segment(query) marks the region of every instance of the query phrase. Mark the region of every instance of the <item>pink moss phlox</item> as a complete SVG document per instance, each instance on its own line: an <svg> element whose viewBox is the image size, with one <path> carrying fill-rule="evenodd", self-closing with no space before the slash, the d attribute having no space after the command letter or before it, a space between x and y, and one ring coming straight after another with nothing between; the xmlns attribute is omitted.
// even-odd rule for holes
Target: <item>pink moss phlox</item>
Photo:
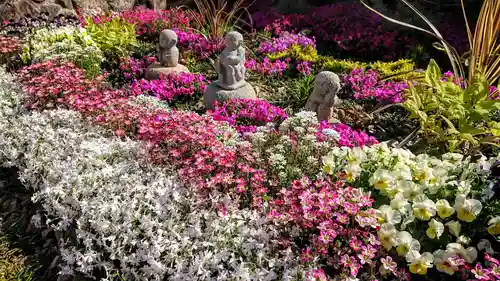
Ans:
<svg viewBox="0 0 500 281"><path fill-rule="evenodd" d="M354 69L348 75L344 76L344 81L354 92L353 98L358 99L363 99L374 98L377 100L392 103L398 103L403 101L403 93L406 88L407 90L407 82L381 81L380 75L372 69L366 71L362 69Z"/></svg>
<svg viewBox="0 0 500 281"><path fill-rule="evenodd" d="M136 59L132 57L128 58L122 58L120 62L120 69L125 79L129 81L138 80L144 78L145 73L148 66L157 62L156 57L147 56L141 59Z"/></svg>
<svg viewBox="0 0 500 281"><path fill-rule="evenodd" d="M200 74L186 73L182 72L177 74L171 74L160 77L161 79L149 81L144 79L138 80L134 80L127 89L134 95L153 95L161 100L165 100L170 102L176 98L185 97L192 97L203 93L209 82L204 75Z"/></svg>
<svg viewBox="0 0 500 281"><path fill-rule="evenodd" d="M323 141L327 139L328 135L324 133L331 129L332 129L338 133L339 137L338 142L340 146L353 147L357 146L359 147L366 146L370 146L378 143L378 141L373 137L362 131L358 131L354 130L349 126L345 124L341 123L328 123L325 121L321 121L318 130L317 137L319 141Z"/></svg>
<svg viewBox="0 0 500 281"><path fill-rule="evenodd" d="M264 100L248 99L231 99L226 102L219 102L215 104L215 109L211 114L216 121L225 121L229 123L229 125L233 126L241 133L253 132L256 130L256 126L262 126L270 122L279 122L284 120L288 117L284 110L276 106L271 105L270 103Z"/></svg>
<svg viewBox="0 0 500 281"><path fill-rule="evenodd" d="M259 73L265 75L276 75L281 76L289 68L289 64L291 60L290 58L286 58L283 60L279 60L271 61L268 57L264 57L262 62L257 61L254 59L247 60L245 63L246 68L251 71Z"/></svg>

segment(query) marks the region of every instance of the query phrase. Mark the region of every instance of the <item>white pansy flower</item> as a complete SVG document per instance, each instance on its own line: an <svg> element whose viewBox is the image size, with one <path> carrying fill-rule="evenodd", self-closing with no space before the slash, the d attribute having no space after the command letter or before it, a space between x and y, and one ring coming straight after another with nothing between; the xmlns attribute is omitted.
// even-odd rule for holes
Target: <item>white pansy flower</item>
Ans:
<svg viewBox="0 0 500 281"><path fill-rule="evenodd" d="M376 214L378 221L380 224L389 223L393 225L397 224L401 222L401 214L396 210L392 209L392 207L387 205L382 205L376 210Z"/></svg>
<svg viewBox="0 0 500 281"><path fill-rule="evenodd" d="M374 173L370 179L370 184L374 186L375 189L383 191L384 191L393 187L394 182L394 178L391 174L391 172L385 169L379 169L374 172Z"/></svg>
<svg viewBox="0 0 500 281"><path fill-rule="evenodd" d="M391 200L390 205L393 209L397 210L401 213L406 215L411 208L411 204L406 199L403 194L404 193L397 193L394 198Z"/></svg>
<svg viewBox="0 0 500 281"><path fill-rule="evenodd" d="M441 199L437 201L436 200L437 213L439 217L443 219L446 218L447 218L454 214L455 210L446 199Z"/></svg>
<svg viewBox="0 0 500 281"><path fill-rule="evenodd" d="M473 247L468 247L466 250L463 245L459 243L449 243L446 248L446 251L451 252L449 253L455 254L459 256L465 260L466 262L472 264L477 258L477 254L478 256L477 250Z"/></svg>
<svg viewBox="0 0 500 281"><path fill-rule="evenodd" d="M426 274L428 269L433 267L434 256L431 253L427 252L421 254L417 251L410 251L407 255L407 260L409 263L409 271L414 274L424 275Z"/></svg>
<svg viewBox="0 0 500 281"><path fill-rule="evenodd" d="M405 257L408 253L410 251L420 251L421 246L418 240L414 239L409 232L403 231L397 233L396 237L396 241L397 245L396 250L399 256Z"/></svg>
<svg viewBox="0 0 500 281"><path fill-rule="evenodd" d="M393 224L386 223L382 225L381 225L380 229L378 232L378 237L382 245L388 250L392 249L392 248L397 246L396 237L397 231Z"/></svg>
<svg viewBox="0 0 500 281"><path fill-rule="evenodd" d="M443 272L449 275L453 275L455 272L459 270L459 265L455 264L453 259L452 259L455 255L452 253L443 250L439 250L434 253L434 263L438 271Z"/></svg>
<svg viewBox="0 0 500 281"><path fill-rule="evenodd" d="M439 239L439 237L443 234L444 230L444 226L443 223L440 222L435 220L436 219L431 219L431 220L428 224L429 226L427 230L426 231L427 236L432 239Z"/></svg>
<svg viewBox="0 0 500 281"><path fill-rule="evenodd" d="M430 220L431 217L435 216L435 215L437 211L436 205L434 202L423 195L422 195L415 197L412 207L413 211L413 215L418 219L426 221Z"/></svg>
<svg viewBox="0 0 500 281"><path fill-rule="evenodd" d="M460 236L461 226L460 222L456 221L450 221L445 224L448 228L450 233L455 236L458 237Z"/></svg>
<svg viewBox="0 0 500 281"><path fill-rule="evenodd" d="M457 217L461 220L466 222L470 222L474 221L481 211L482 207L482 205L480 201L473 199L467 199L465 194L457 194L454 207L457 213Z"/></svg>

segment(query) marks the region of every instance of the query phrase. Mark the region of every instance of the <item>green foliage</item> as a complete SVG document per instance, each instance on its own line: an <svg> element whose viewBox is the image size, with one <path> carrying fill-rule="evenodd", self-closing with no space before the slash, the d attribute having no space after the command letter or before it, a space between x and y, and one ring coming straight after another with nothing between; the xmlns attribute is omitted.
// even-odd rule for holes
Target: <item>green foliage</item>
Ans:
<svg viewBox="0 0 500 281"><path fill-rule="evenodd" d="M299 78L294 78L282 79L284 77L263 79L259 82L264 85L262 96L264 98L275 105L283 108L290 112L298 112L305 104L309 96L312 92L314 88L314 84L315 76L313 75L305 76L303 75Z"/></svg>
<svg viewBox="0 0 500 281"><path fill-rule="evenodd" d="M101 73L101 64L104 59L103 54L87 31L83 29L68 26L55 29L51 29L45 28L37 30L26 37L26 43L23 48L23 52L20 56L23 63L33 63L50 60L57 61L67 61L71 62L85 70L85 74L89 78L95 77Z"/></svg>
<svg viewBox="0 0 500 281"><path fill-rule="evenodd" d="M270 60L274 60L286 58L290 58L294 59L298 61L308 61L312 62L317 60L318 56L317 50L314 47L310 46L305 47L305 48L299 45L292 45L291 47L284 51L270 54L267 54L267 56Z"/></svg>
<svg viewBox="0 0 500 281"><path fill-rule="evenodd" d="M86 28L89 33L102 51L109 55L120 57L124 57L129 56L131 51L138 46L136 37L134 24L129 23L123 19L119 18L114 18L109 21L101 23L94 23L90 17L86 19L87 24Z"/></svg>
<svg viewBox="0 0 500 281"><path fill-rule="evenodd" d="M485 146L497 146L497 142L500 135L500 123L492 120L489 112L500 109L500 101L490 99L488 81L481 75L477 75L473 83L464 89L452 82L444 82L440 80L442 76L441 71L435 61L432 59L426 71L424 81L415 85L410 83L404 106L411 113L410 117L418 120L420 124L420 132L425 138L425 142L436 144L444 150L448 150L452 152L459 150L466 154L472 154Z"/></svg>
<svg viewBox="0 0 500 281"><path fill-rule="evenodd" d="M325 70L330 71L337 73L348 73L355 69L362 68L366 68L366 64L362 62L347 60L338 60L328 56L319 56L316 62L321 70Z"/></svg>
<svg viewBox="0 0 500 281"><path fill-rule="evenodd" d="M388 77L392 77L396 80L404 80L414 78L420 74L412 72L415 68L415 64L413 61L406 59L401 59L393 62L382 62L378 61L376 62L370 63L369 67L381 75L382 78Z"/></svg>

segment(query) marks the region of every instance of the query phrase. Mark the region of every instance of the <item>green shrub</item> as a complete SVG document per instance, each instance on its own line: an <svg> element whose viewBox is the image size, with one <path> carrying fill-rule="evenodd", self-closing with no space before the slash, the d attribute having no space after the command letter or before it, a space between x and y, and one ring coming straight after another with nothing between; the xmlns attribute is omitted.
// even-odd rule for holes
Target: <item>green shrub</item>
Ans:
<svg viewBox="0 0 500 281"><path fill-rule="evenodd" d="M120 18L114 18L109 21L101 23L94 23L90 17L86 19L87 24L86 28L89 33L102 51L107 55L118 57L128 57L134 48L139 47L136 38L135 28L134 24L129 23Z"/></svg>
<svg viewBox="0 0 500 281"><path fill-rule="evenodd" d="M321 70L331 71L337 73L348 73L355 69L362 68L366 68L366 63L356 61L346 60L338 60L331 57L325 56L319 56L316 62Z"/></svg>
<svg viewBox="0 0 500 281"><path fill-rule="evenodd" d="M410 118L417 119L420 123L420 133L424 138L425 144L432 144L452 152L459 150L466 154L473 154L485 146L497 145L500 134L500 123L492 120L490 112L500 109L500 101L490 99L489 84L482 75L477 75L473 83L464 89L452 82L440 80L442 76L441 72L435 61L431 60L425 74L425 80L415 85L410 83L404 106L411 114Z"/></svg>
<svg viewBox="0 0 500 281"><path fill-rule="evenodd" d="M33 63L50 60L57 61L68 61L73 63L85 70L87 77L94 77L101 72L101 64L104 59L102 53L85 29L67 26L55 29L51 29L45 28L37 30L26 37L26 42L23 48L23 52L20 57L24 63L32 62Z"/></svg>
<svg viewBox="0 0 500 281"><path fill-rule="evenodd" d="M410 79L415 77L419 74L412 72L415 68L415 64L413 61L406 59L401 59L393 62L382 62L378 61L369 64L369 67L378 73L384 78L387 77L394 76L394 79L401 80Z"/></svg>

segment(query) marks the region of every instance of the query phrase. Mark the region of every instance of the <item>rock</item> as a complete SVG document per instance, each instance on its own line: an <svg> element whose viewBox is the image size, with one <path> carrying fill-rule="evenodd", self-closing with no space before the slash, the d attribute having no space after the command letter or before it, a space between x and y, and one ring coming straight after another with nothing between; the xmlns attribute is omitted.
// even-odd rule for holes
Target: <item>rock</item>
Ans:
<svg viewBox="0 0 500 281"><path fill-rule="evenodd" d="M247 98L256 99L256 93L254 89L249 83L245 81L246 70L245 65L245 50L243 46L243 37L239 32L232 31L227 33L224 39L226 46L215 65L215 69L218 74L218 80L208 86L204 93L204 104L207 109L214 110L214 101L221 101L235 98Z"/></svg>
<svg viewBox="0 0 500 281"><path fill-rule="evenodd" d="M155 80L159 79L162 74L164 75L173 74L171 73L189 72L189 69L185 66L178 64L177 66L173 67L164 67L163 65L159 64L153 64L147 68L147 70L145 74L145 79L148 80Z"/></svg>
<svg viewBox="0 0 500 281"><path fill-rule="evenodd" d="M230 99L240 99L238 98L257 99L256 93L253 87L247 82L242 86L236 89L232 90L228 90L220 87L217 82L212 82L207 88L204 93L203 100L205 107L210 110L215 110L213 105L214 101L224 101Z"/></svg>
<svg viewBox="0 0 500 281"><path fill-rule="evenodd" d="M316 76L315 81L314 89L312 93L309 97L306 103L305 110L309 111L316 112L319 121L328 120L333 116L333 107L340 104L340 100L337 95L341 88L339 75L329 71L322 71Z"/></svg>
<svg viewBox="0 0 500 281"><path fill-rule="evenodd" d="M40 9L40 13L45 14L50 18L48 19L52 19L58 16L61 12L63 8L59 5L55 4L43 4Z"/></svg>

